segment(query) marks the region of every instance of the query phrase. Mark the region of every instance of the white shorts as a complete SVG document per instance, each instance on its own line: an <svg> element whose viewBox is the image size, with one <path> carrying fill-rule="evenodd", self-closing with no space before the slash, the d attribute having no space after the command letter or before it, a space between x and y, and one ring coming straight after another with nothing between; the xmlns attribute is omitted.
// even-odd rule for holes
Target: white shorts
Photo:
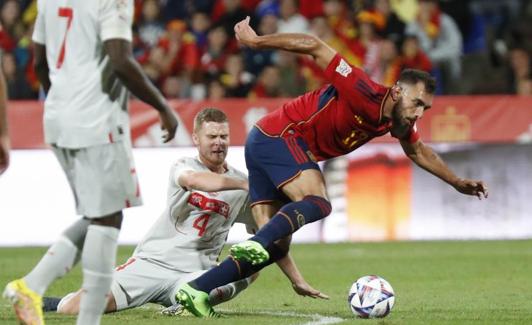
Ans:
<svg viewBox="0 0 532 325"><path fill-rule="evenodd" d="M189 273L172 270L143 259L131 257L127 262L115 269L113 282L111 286L111 291L115 299L117 311L140 306L149 303L156 303L167 307L176 303L175 296L180 286L198 277L205 272L205 270Z"/></svg>
<svg viewBox="0 0 532 325"><path fill-rule="evenodd" d="M120 141L113 143L76 149L70 149L53 146L52 149L63 168L75 197L77 214L90 218L99 218L117 212L129 207L138 206L142 204L139 187L129 142L125 141Z"/></svg>

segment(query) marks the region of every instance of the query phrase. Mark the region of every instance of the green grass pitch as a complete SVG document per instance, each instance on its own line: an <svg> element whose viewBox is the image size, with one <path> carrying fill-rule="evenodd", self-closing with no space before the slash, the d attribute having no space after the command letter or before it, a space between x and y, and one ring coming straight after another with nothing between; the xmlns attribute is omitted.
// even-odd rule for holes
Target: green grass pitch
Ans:
<svg viewBox="0 0 532 325"><path fill-rule="evenodd" d="M202 324L206 322L214 324L332 324L340 323L377 324L532 324L532 241L460 241L456 242L408 242L293 245L292 253L306 278L315 287L330 295L331 299L327 301L299 297L292 290L288 282L275 265L263 271L258 280L247 290L234 300L217 308L228 316L222 319L200 320L189 316L168 317L158 314L159 307L151 304L145 307L104 316L102 324L173 324L177 322L189 324ZM377 274L391 282L396 294L396 304L388 318L377 320L364 320L354 318L347 305L347 292L352 282L362 275ZM23 275L35 264L46 248L0 248L0 284L3 288L9 280ZM55 283L48 291L47 295L58 296L78 288L81 281L79 265L71 274ZM0 305L0 324L16 324L15 319L8 303L3 299ZM50 314L46 314L46 324L74 324L74 318ZM118 262L124 262L134 247L120 247Z"/></svg>

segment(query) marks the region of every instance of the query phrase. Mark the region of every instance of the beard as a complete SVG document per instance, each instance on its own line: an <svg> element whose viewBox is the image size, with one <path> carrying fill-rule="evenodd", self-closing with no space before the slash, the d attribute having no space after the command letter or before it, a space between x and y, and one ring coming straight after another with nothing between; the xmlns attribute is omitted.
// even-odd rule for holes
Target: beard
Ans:
<svg viewBox="0 0 532 325"><path fill-rule="evenodd" d="M392 125L390 129L390 132L393 137L399 138L403 138L407 133L411 126L400 114L402 110L403 106L401 101L398 101L394 106L392 113Z"/></svg>
<svg viewBox="0 0 532 325"><path fill-rule="evenodd" d="M225 163L225 159L227 155L227 148L222 148L214 149L210 148L204 148L200 149L200 159L206 166L212 170L212 168L219 168Z"/></svg>
<svg viewBox="0 0 532 325"><path fill-rule="evenodd" d="M212 161L218 163L222 163L224 162L227 155L227 149L225 148L219 148L219 149L211 151L209 157Z"/></svg>

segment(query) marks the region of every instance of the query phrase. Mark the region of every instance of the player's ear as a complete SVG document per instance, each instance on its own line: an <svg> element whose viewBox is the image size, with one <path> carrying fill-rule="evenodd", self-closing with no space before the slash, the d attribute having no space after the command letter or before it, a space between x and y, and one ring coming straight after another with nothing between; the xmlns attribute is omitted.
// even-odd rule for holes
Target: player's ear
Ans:
<svg viewBox="0 0 532 325"><path fill-rule="evenodd" d="M198 146L199 144L199 138L196 132L194 132L196 131L192 132L192 138L194 145Z"/></svg>
<svg viewBox="0 0 532 325"><path fill-rule="evenodd" d="M398 82L391 87L390 94L393 101L397 101L400 97L400 93L401 95L402 88Z"/></svg>

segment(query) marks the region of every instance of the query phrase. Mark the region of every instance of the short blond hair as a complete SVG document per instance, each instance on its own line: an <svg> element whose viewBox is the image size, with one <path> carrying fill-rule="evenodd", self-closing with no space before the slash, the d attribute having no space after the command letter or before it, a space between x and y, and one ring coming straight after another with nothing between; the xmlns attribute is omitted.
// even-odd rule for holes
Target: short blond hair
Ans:
<svg viewBox="0 0 532 325"><path fill-rule="evenodd" d="M194 119L194 130L192 131L196 132L201 126L204 122L215 122L219 123L228 122L228 119L226 114L222 111L216 108L206 108L197 113Z"/></svg>

